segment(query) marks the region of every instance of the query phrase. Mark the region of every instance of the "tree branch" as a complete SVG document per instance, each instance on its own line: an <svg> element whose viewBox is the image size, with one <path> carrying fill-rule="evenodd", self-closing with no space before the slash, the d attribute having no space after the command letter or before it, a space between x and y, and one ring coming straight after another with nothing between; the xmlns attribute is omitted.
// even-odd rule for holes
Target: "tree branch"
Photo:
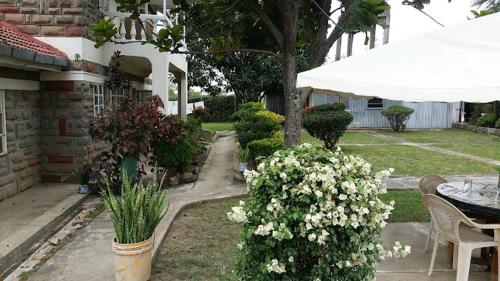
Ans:
<svg viewBox="0 0 500 281"><path fill-rule="evenodd" d="M418 9L414 7L417 10L429 18L437 24L443 27L445 26L430 15L423 11L424 10Z"/></svg>
<svg viewBox="0 0 500 281"><path fill-rule="evenodd" d="M282 48L284 44L284 37L282 33L277 27L274 23L269 17L261 8L257 2L256 0L248 0L249 4L253 8L260 18L266 25L277 41L280 48Z"/></svg>

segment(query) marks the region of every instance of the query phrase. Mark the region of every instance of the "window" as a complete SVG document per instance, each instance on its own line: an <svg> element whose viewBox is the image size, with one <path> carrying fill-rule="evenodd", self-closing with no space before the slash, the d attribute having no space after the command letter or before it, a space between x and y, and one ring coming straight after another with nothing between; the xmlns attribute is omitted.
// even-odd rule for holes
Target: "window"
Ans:
<svg viewBox="0 0 500 281"><path fill-rule="evenodd" d="M7 137L6 127L5 106L5 92L2 90L0 90L0 155L6 153L7 151Z"/></svg>
<svg viewBox="0 0 500 281"><path fill-rule="evenodd" d="M116 89L111 90L111 96L110 94L111 100L111 105L115 105L117 106L122 104L126 96L130 94L130 91L131 89L118 88Z"/></svg>
<svg viewBox="0 0 500 281"><path fill-rule="evenodd" d="M373 99L369 99L368 102L367 108L370 109L382 109L384 107L383 100L379 98L371 98Z"/></svg>
<svg viewBox="0 0 500 281"><path fill-rule="evenodd" d="M93 84L91 85L92 89L94 102L94 116L96 116L100 115L104 113L105 105L104 90L104 86L101 84Z"/></svg>

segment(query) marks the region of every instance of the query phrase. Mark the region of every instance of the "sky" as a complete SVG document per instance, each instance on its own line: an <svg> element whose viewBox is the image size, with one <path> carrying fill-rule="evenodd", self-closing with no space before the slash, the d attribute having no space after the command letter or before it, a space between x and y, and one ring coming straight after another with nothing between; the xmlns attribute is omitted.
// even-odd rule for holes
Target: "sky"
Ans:
<svg viewBox="0 0 500 281"><path fill-rule="evenodd" d="M434 29L443 28L412 7L402 5L402 0L386 0L391 6L391 19L390 26L389 43L403 40ZM453 0L449 3L448 0L431 0L431 3L424 8L424 11L446 26L466 21L471 15L470 11L471 9L471 0ZM369 48L364 45L365 34L357 34L354 39L353 52L353 56L357 53L364 52ZM377 26L376 46L382 45L382 27ZM335 45L329 53L328 61L334 61ZM342 53L345 57L347 41L347 35L343 40L343 46Z"/></svg>

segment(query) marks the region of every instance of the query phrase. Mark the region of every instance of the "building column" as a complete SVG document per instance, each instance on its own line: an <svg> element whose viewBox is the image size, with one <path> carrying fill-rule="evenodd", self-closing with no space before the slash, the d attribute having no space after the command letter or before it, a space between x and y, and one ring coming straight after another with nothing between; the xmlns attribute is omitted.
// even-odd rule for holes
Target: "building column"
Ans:
<svg viewBox="0 0 500 281"><path fill-rule="evenodd" d="M187 82L187 78L185 73L176 73L176 78L178 82L178 103L177 101L178 111L177 109L178 115L182 118L186 118L187 116L187 103L188 95Z"/></svg>
<svg viewBox="0 0 500 281"><path fill-rule="evenodd" d="M153 62L152 65L152 94L157 95L161 98L166 108L167 107L168 101L168 72L169 74L168 67L168 60L165 64Z"/></svg>

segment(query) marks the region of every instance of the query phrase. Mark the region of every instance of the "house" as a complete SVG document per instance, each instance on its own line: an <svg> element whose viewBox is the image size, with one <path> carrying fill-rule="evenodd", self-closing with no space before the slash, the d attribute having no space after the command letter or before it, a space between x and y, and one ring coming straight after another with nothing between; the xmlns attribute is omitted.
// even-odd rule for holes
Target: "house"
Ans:
<svg viewBox="0 0 500 281"><path fill-rule="evenodd" d="M118 12L115 1L83 0L0 0L0 201L41 182L66 182L72 180L71 173L83 158L105 149L103 144L93 142L89 134L89 120L102 113L104 109L120 102L125 95L130 95L140 101L151 95L159 95L166 105L168 101L168 74L175 75L178 85L179 99L177 111L181 117L186 115L187 90L187 63L184 55L161 53L151 45L127 44L145 38L128 14ZM132 82L132 89L108 91L104 88L107 67L113 53L118 50L124 56L121 62L122 69ZM168 12L173 7L171 1L153 1L142 9L141 19L154 28L173 24L177 19ZM104 16L111 17L120 29L114 40L125 44L107 43L97 50L94 46L95 40L87 26Z"/></svg>
<svg viewBox="0 0 500 281"><path fill-rule="evenodd" d="M461 102L454 103L432 102L415 102L395 101L376 98L369 99L363 98L341 97L333 94L318 92L312 92L309 97L308 106L313 106L321 104L337 102L342 102L346 104L346 110L352 113L354 119L348 128L390 128L389 122L381 113L382 110L393 105L402 105L414 109L414 112L408 121L407 126L408 129L430 128L438 129L443 128L452 128L452 124L458 122L461 110Z"/></svg>

